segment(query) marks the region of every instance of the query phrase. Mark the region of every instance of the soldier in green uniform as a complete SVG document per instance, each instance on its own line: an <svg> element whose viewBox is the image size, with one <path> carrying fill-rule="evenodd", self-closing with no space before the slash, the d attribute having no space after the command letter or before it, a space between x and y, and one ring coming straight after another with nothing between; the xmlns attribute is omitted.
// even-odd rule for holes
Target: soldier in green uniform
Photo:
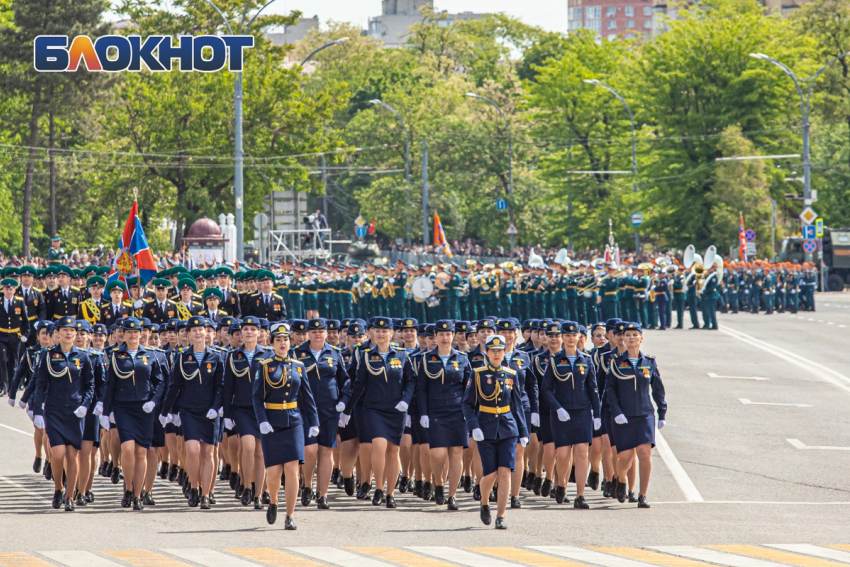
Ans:
<svg viewBox="0 0 850 567"><path fill-rule="evenodd" d="M513 304L513 297L515 289L515 283L511 273L506 270L501 283L499 293L499 299L501 315L504 318L508 318L512 317L514 313Z"/></svg>
<svg viewBox="0 0 850 567"><path fill-rule="evenodd" d="M65 251L61 246L61 237L56 236L51 239L51 246L48 252L48 258L50 266L57 266L61 264L66 255Z"/></svg>
<svg viewBox="0 0 850 567"><path fill-rule="evenodd" d="M461 315L459 305L462 282L459 272L459 266L453 262L449 268L449 272L450 278L447 284L446 297L447 302L446 311L446 319L461 320Z"/></svg>
<svg viewBox="0 0 850 567"><path fill-rule="evenodd" d="M293 271L288 287L289 302L292 308L291 315L292 318L299 319L303 318L304 314L303 309L303 285L300 276L297 272Z"/></svg>
<svg viewBox="0 0 850 567"><path fill-rule="evenodd" d="M676 311L677 317L676 329L683 329L684 317L685 299L686 293L684 287L684 267L680 265L678 268L678 272L673 279L673 304Z"/></svg>
<svg viewBox="0 0 850 567"><path fill-rule="evenodd" d="M607 267L607 276L600 287L602 315L602 319L606 320L619 317L619 313L618 304L619 280L615 275L616 271L616 267L614 263L610 263Z"/></svg>
<svg viewBox="0 0 850 567"><path fill-rule="evenodd" d="M408 317L408 295L407 284L409 276L405 264L399 261L396 265L396 271L394 275L392 284L394 293L393 300L393 307L392 316L399 318L404 318Z"/></svg>

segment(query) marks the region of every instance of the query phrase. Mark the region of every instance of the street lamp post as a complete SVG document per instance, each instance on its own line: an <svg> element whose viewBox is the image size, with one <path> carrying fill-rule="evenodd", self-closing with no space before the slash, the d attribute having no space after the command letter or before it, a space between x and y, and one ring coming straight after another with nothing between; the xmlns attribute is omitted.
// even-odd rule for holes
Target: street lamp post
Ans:
<svg viewBox="0 0 850 567"><path fill-rule="evenodd" d="M302 67L319 52L329 47L347 42L350 39L347 37L343 37L327 43L315 49L305 57L305 58L300 64L301 68Z"/></svg>
<svg viewBox="0 0 850 567"><path fill-rule="evenodd" d="M410 209L411 205L410 184L410 141L409 132L403 119L399 112L389 105L378 99L373 99L369 101L371 104L380 106L390 111L398 118L402 125L405 136L405 170L406 192L407 207L406 214L406 243L409 248L411 245L411 232Z"/></svg>
<svg viewBox="0 0 850 567"><path fill-rule="evenodd" d="M242 102L243 98L242 71L236 73L234 88L234 182L236 241L236 259L241 262L244 258L243 214L244 210L243 181L243 145ZM237 34L248 34L252 25L261 12L275 0L270 0L257 11L244 27L243 25L247 17L247 3L246 9L241 16ZM221 17L229 33L235 35L230 23L219 8L210 0L205 0Z"/></svg>
<svg viewBox="0 0 850 567"><path fill-rule="evenodd" d="M496 108L506 124L508 139L509 176L508 193L509 199L512 195L513 189L512 145L511 124L501 107L494 101L486 97L471 92L464 95L467 97L480 100ZM509 200L508 206L509 221L511 226L515 225L512 210ZM512 255L514 251L515 239L514 234L510 234L510 251Z"/></svg>
<svg viewBox="0 0 850 567"><path fill-rule="evenodd" d="M615 96L624 106L629 116L631 127L632 153L632 173L637 176L636 148L635 125L632 111L624 98L612 87L596 79L585 79L584 82L606 90ZM635 246L636 254L640 254L640 242L639 229L635 228ZM638 188L636 178L633 184L633 192L637 194Z"/></svg>

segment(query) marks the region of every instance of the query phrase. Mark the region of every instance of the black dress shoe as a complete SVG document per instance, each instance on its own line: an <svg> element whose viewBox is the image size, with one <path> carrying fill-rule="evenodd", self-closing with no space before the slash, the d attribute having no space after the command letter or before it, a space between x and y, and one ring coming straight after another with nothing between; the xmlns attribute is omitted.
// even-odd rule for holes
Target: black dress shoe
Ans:
<svg viewBox="0 0 850 567"><path fill-rule="evenodd" d="M169 469L168 473L167 478L169 482L173 482L177 479L178 471L179 473L179 468L176 464L172 464Z"/></svg>
<svg viewBox="0 0 850 567"><path fill-rule="evenodd" d="M386 498L386 508L391 509L395 509L396 505L395 500L393 495L387 495Z"/></svg>
<svg viewBox="0 0 850 567"><path fill-rule="evenodd" d="M236 490L237 487L239 482L239 474L237 473L232 473L229 480L229 485L232 490Z"/></svg>
<svg viewBox="0 0 850 567"><path fill-rule="evenodd" d="M75 505L84 507L87 505L84 494L78 493L75 498Z"/></svg>
<svg viewBox="0 0 850 567"><path fill-rule="evenodd" d="M186 476L184 469L178 467L178 471L176 477L176 482L180 485L182 486L184 484Z"/></svg>
<svg viewBox="0 0 850 567"><path fill-rule="evenodd" d="M456 502L456 500L454 496L449 496L447 502L447 509L449 510L456 511L458 510L458 506Z"/></svg>
<svg viewBox="0 0 850 567"><path fill-rule="evenodd" d="M200 499L199 493L199 489L195 488L191 488L189 492L188 505L193 508L198 506Z"/></svg>
<svg viewBox="0 0 850 567"><path fill-rule="evenodd" d="M42 468L42 458L40 457L35 457L33 464L33 472L37 474L41 472Z"/></svg>
<svg viewBox="0 0 850 567"><path fill-rule="evenodd" d="M217 504L214 493L212 491L209 495L209 500L211 505L213 505Z"/></svg>
<svg viewBox="0 0 850 567"><path fill-rule="evenodd" d="M161 463L158 476L162 479L166 479L168 474L169 466L168 462L161 462Z"/></svg>
<svg viewBox="0 0 850 567"><path fill-rule="evenodd" d="M535 483L536 481L536 477L535 473L529 473L526 482L524 486L528 491L532 491Z"/></svg>
<svg viewBox="0 0 850 567"><path fill-rule="evenodd" d="M489 502L493 503L497 502L497 487L494 486L489 495Z"/></svg>
<svg viewBox="0 0 850 567"><path fill-rule="evenodd" d="M413 492L414 496L421 498L422 498L423 490L423 481L421 480L416 480L415 482L415 486Z"/></svg>
<svg viewBox="0 0 850 567"><path fill-rule="evenodd" d="M86 503L92 503L95 501L95 497L92 491L86 491L84 498Z"/></svg>
<svg viewBox="0 0 850 567"><path fill-rule="evenodd" d="M246 488L243 492L242 496L241 501L242 506L248 506L252 502L253 498L253 492L250 488Z"/></svg>
<svg viewBox="0 0 850 567"><path fill-rule="evenodd" d="M253 500L253 505L255 510L263 510L264 508L263 504L260 498L260 497L255 496Z"/></svg>
<svg viewBox="0 0 850 567"><path fill-rule="evenodd" d="M583 495L581 496L577 496L572 506L576 509L588 509L590 508L585 499Z"/></svg>
<svg viewBox="0 0 850 567"><path fill-rule="evenodd" d="M445 504L444 486L435 486L434 491L434 497L436 504L441 506Z"/></svg>
<svg viewBox="0 0 850 567"><path fill-rule="evenodd" d="M207 510L211 509L210 500L209 502L209 497L205 495L201 497L200 502L200 509Z"/></svg>
<svg viewBox="0 0 850 567"><path fill-rule="evenodd" d="M278 504L269 504L266 515L267 521L270 524L275 524L277 517L277 512Z"/></svg>
<svg viewBox="0 0 850 567"><path fill-rule="evenodd" d="M297 530L297 527L292 516L287 516L285 522L285 530L289 530L292 531Z"/></svg>
<svg viewBox="0 0 850 567"><path fill-rule="evenodd" d="M480 519L484 525L491 525L491 516L490 509L489 505L480 505Z"/></svg>
<svg viewBox="0 0 850 567"><path fill-rule="evenodd" d="M125 491L123 497L121 501L121 506L124 508L128 508L132 505L133 495L132 491Z"/></svg>
<svg viewBox="0 0 850 567"><path fill-rule="evenodd" d="M470 476L465 476L462 480L463 488L464 492L469 493L472 491L472 477Z"/></svg>
<svg viewBox="0 0 850 567"><path fill-rule="evenodd" d="M563 504L566 497L566 488L558 485L555 489L555 499L558 504Z"/></svg>
<svg viewBox="0 0 850 567"><path fill-rule="evenodd" d="M585 484L593 490L597 490L599 486L599 473L591 470L588 475L587 480Z"/></svg>
<svg viewBox="0 0 850 567"><path fill-rule="evenodd" d="M62 504L63 500L63 491L58 490L54 492L52 503L52 507L55 509L59 509Z"/></svg>
<svg viewBox="0 0 850 567"><path fill-rule="evenodd" d="M355 483L353 477L343 477L343 487L345 492L347 496L353 496L355 491Z"/></svg>
<svg viewBox="0 0 850 567"><path fill-rule="evenodd" d="M334 468L332 471L331 481L330 482L335 485L338 484L339 480L341 477L341 472L339 468Z"/></svg>
<svg viewBox="0 0 850 567"><path fill-rule="evenodd" d="M52 480L52 467L50 462L48 461L44 467L44 471L43 472L45 479L49 481Z"/></svg>
<svg viewBox="0 0 850 567"><path fill-rule="evenodd" d="M245 487L241 482L237 487L235 493L235 498L240 500L245 491Z"/></svg>
<svg viewBox="0 0 850 567"><path fill-rule="evenodd" d="M568 481L568 483L574 483L576 482L575 477L575 469L574 465L571 469Z"/></svg>
<svg viewBox="0 0 850 567"><path fill-rule="evenodd" d="M521 482L521 487L525 489L527 482L529 475L529 471L527 470L523 470L523 472Z"/></svg>
<svg viewBox="0 0 850 567"><path fill-rule="evenodd" d="M368 498L368 495L371 488L371 484L367 482L363 482L358 490L357 495L357 499L363 500Z"/></svg>
<svg viewBox="0 0 850 567"><path fill-rule="evenodd" d="M381 504L383 496L383 490L379 489L376 489L373 496L372 503L373 506L378 506Z"/></svg>
<svg viewBox="0 0 850 567"><path fill-rule="evenodd" d="M522 507L519 498L516 496L511 495L510 500L510 507L518 509Z"/></svg>
<svg viewBox="0 0 850 567"><path fill-rule="evenodd" d="M73 499L69 497L65 499L65 503L64 510L67 512L75 511L75 504L74 499Z"/></svg>
<svg viewBox="0 0 850 567"><path fill-rule="evenodd" d="M638 508L649 508L651 507L647 500L645 495L640 495L638 498Z"/></svg>
<svg viewBox="0 0 850 567"><path fill-rule="evenodd" d="M553 483L551 479L546 479L543 483L540 491L540 495L544 497L548 497L550 495Z"/></svg>
<svg viewBox="0 0 850 567"><path fill-rule="evenodd" d="M540 496L542 492L542 487L543 481L544 479L540 477L536 477L533 486L533 491L535 495Z"/></svg>
<svg viewBox="0 0 850 567"><path fill-rule="evenodd" d="M105 477L108 477L107 478L111 476L115 467L113 461L109 461L105 469Z"/></svg>
<svg viewBox="0 0 850 567"><path fill-rule="evenodd" d="M610 496L609 487L609 482L605 480L601 480L601 487L602 493L604 498L608 498Z"/></svg>
<svg viewBox="0 0 850 567"><path fill-rule="evenodd" d="M616 492L616 496L617 500L621 503L625 502L627 498L627 483L618 483Z"/></svg>
<svg viewBox="0 0 850 567"><path fill-rule="evenodd" d="M495 529L504 530L508 529L504 518L499 518L497 517L495 525Z"/></svg>
<svg viewBox="0 0 850 567"><path fill-rule="evenodd" d="M609 494L609 498L616 498L617 490L618 490L619 482L615 476L609 484L608 488Z"/></svg>
<svg viewBox="0 0 850 567"><path fill-rule="evenodd" d="M120 474L121 470L120 467L115 466L112 470L111 475L111 480L112 484L118 484L120 479Z"/></svg>
<svg viewBox="0 0 850 567"><path fill-rule="evenodd" d="M143 497L142 502L144 506L154 506L157 504L156 503L153 497L150 493L145 493Z"/></svg>
<svg viewBox="0 0 850 567"><path fill-rule="evenodd" d="M638 500L634 492L635 491L629 491L628 494L628 501L631 503L636 503Z"/></svg>
<svg viewBox="0 0 850 567"><path fill-rule="evenodd" d="M433 494L431 482L424 482L422 492L422 499L426 501L430 500Z"/></svg>
<svg viewBox="0 0 850 567"><path fill-rule="evenodd" d="M142 503L141 499L137 497L134 497L132 503L132 509L136 511L139 511L143 510L144 506Z"/></svg>
<svg viewBox="0 0 850 567"><path fill-rule="evenodd" d="M301 500L302 506L308 506L312 500L313 496L313 492L311 487L302 487Z"/></svg>
<svg viewBox="0 0 850 567"><path fill-rule="evenodd" d="M408 490L409 478L403 476L399 484L398 488L401 493L406 493Z"/></svg>
<svg viewBox="0 0 850 567"><path fill-rule="evenodd" d="M326 510L330 509L326 496L319 496L317 500L317 508L322 510Z"/></svg>
<svg viewBox="0 0 850 567"><path fill-rule="evenodd" d="M266 505L270 504L270 494L267 490L262 493L261 500L262 504Z"/></svg>
<svg viewBox="0 0 850 567"><path fill-rule="evenodd" d="M480 501L481 499L480 485L476 484L473 489L473 497L474 501Z"/></svg>

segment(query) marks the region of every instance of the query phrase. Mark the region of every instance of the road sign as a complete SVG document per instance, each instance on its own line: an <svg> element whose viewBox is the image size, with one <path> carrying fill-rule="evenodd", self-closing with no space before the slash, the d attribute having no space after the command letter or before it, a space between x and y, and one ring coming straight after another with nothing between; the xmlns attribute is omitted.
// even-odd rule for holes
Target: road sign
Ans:
<svg viewBox="0 0 850 567"><path fill-rule="evenodd" d="M756 234L754 230L752 229L747 229L745 232L745 238L746 242L754 242L756 239Z"/></svg>
<svg viewBox="0 0 850 567"><path fill-rule="evenodd" d="M748 256L751 257L755 257L757 251L755 242L746 242L746 251Z"/></svg>
<svg viewBox="0 0 850 567"><path fill-rule="evenodd" d="M817 244L815 240L805 240L803 247L805 252L810 254L815 252L817 248Z"/></svg>
<svg viewBox="0 0 850 567"><path fill-rule="evenodd" d="M636 212L631 215L631 223L633 227L637 227L641 225L643 221L643 216L641 212Z"/></svg>
<svg viewBox="0 0 850 567"><path fill-rule="evenodd" d="M818 216L816 212L812 208L807 206L801 213L799 218L802 220L804 224L812 224Z"/></svg>
<svg viewBox="0 0 850 567"><path fill-rule="evenodd" d="M496 209L500 211L503 210L507 210L508 208L508 204L506 199L501 199L501 198L496 200Z"/></svg>
<svg viewBox="0 0 850 567"><path fill-rule="evenodd" d="M812 239L816 238L816 229L815 225L804 225L802 228L802 235L804 239Z"/></svg>
<svg viewBox="0 0 850 567"><path fill-rule="evenodd" d="M269 219L265 213L257 213L254 217L253 221L254 225L257 230L262 230L268 227L268 223Z"/></svg>
<svg viewBox="0 0 850 567"><path fill-rule="evenodd" d="M518 231L514 223L510 223L510 224L506 232L507 235L517 235Z"/></svg>
<svg viewBox="0 0 850 567"><path fill-rule="evenodd" d="M360 226L356 228L355 232L357 237L362 238L366 236L367 231L365 227L361 226Z"/></svg>
<svg viewBox="0 0 850 567"><path fill-rule="evenodd" d="M818 217L815 221L815 225L816 237L820 238L823 237L823 219Z"/></svg>
<svg viewBox="0 0 850 567"><path fill-rule="evenodd" d="M362 218L362 216L358 216L354 221L356 226L359 227L364 225L365 223L365 219Z"/></svg>

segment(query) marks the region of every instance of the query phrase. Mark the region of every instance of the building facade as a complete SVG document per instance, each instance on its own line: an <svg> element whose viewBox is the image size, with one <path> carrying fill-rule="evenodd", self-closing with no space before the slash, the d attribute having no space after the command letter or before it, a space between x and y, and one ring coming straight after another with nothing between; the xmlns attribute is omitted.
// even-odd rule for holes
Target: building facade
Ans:
<svg viewBox="0 0 850 567"><path fill-rule="evenodd" d="M574 31L580 29L587 29L595 32L599 39L605 38L611 40L618 38L632 39L640 36L653 34L653 0L568 0L568 31Z"/></svg>
<svg viewBox="0 0 850 567"><path fill-rule="evenodd" d="M406 43L408 31L411 26L424 20L419 9L433 5L433 0L382 0L382 14L369 19L367 31L367 35L380 40L387 47L400 47ZM484 14L466 12L451 14L444 11L439 14L446 17L441 21L441 25L448 25L461 20L480 19Z"/></svg>

